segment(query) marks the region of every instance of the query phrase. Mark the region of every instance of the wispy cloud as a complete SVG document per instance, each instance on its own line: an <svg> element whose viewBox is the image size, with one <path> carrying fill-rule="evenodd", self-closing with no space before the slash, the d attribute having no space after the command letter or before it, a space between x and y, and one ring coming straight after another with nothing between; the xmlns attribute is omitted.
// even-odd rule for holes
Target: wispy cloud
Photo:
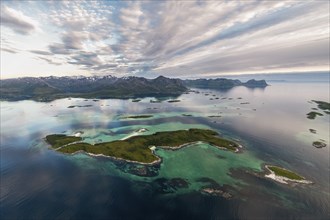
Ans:
<svg viewBox="0 0 330 220"><path fill-rule="evenodd" d="M10 28L15 32L24 35L29 34L36 30L37 28L38 23L30 17L29 17L25 15L21 12L9 7L5 6L1 6L1 25L3 25Z"/></svg>
<svg viewBox="0 0 330 220"><path fill-rule="evenodd" d="M61 63L60 62L56 62L51 59L43 57L38 57L38 59L45 61L49 64L54 65L61 65Z"/></svg>
<svg viewBox="0 0 330 220"><path fill-rule="evenodd" d="M13 54L17 53L17 50L6 48L1 48L1 50L9 53L13 53Z"/></svg>
<svg viewBox="0 0 330 220"><path fill-rule="evenodd" d="M245 72L269 72L281 70L295 71L306 68L325 69L329 68L329 1L292 1L160 1L131 1L116 2L108 1L65 1L41 2L33 6L35 11L40 7L40 14L45 19L38 25L51 29L49 40L44 39L47 47L41 50L32 47L29 51L50 64L58 65L49 56L60 57L63 62L76 68L96 74L110 74L125 75L129 74L148 75L190 76L223 74ZM27 12L22 12L14 4L0 8L7 16L3 24L12 29L15 33L24 34L32 33L38 26L33 16L27 18ZM41 8L49 8L49 12L45 13Z"/></svg>
<svg viewBox="0 0 330 220"><path fill-rule="evenodd" d="M52 55L52 53L48 52L49 51L35 50L30 50L29 52L40 55Z"/></svg>

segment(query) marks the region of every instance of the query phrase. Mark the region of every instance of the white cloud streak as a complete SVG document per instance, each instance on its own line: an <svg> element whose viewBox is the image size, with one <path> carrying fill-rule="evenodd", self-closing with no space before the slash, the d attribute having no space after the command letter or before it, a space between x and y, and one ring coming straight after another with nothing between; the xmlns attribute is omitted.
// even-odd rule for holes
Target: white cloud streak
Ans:
<svg viewBox="0 0 330 220"><path fill-rule="evenodd" d="M38 26L38 22L37 22L31 18L25 15L21 12L6 6L1 6L1 25L5 26L11 29L15 32L24 35L30 34L35 31L36 31Z"/></svg>

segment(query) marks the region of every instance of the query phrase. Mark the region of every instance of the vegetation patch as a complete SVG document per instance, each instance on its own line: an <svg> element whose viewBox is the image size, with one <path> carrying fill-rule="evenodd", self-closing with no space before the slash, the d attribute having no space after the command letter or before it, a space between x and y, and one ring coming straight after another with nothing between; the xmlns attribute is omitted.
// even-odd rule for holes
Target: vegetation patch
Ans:
<svg viewBox="0 0 330 220"><path fill-rule="evenodd" d="M274 172L276 176L280 176L283 177L293 180L303 180L305 179L301 176L291 171L287 170L286 169L275 166L267 166L268 168L269 169Z"/></svg>
<svg viewBox="0 0 330 220"><path fill-rule="evenodd" d="M46 141L53 147L51 148L55 148L55 149L66 145L74 142L81 141L82 139L81 137L69 136L67 136L63 134L54 134L46 136Z"/></svg>

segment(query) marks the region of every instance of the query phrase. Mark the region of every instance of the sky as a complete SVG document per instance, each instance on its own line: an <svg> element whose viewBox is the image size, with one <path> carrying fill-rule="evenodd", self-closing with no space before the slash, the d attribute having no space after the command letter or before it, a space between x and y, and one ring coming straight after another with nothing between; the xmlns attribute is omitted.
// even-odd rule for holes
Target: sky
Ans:
<svg viewBox="0 0 330 220"><path fill-rule="evenodd" d="M329 71L329 12L330 4L328 0L308 1L259 1L242 0L238 1L83 1L1 1L1 78L8 78L30 76L111 75L119 77L133 75L151 78L160 75L185 78L213 77L223 75L286 72Z"/></svg>

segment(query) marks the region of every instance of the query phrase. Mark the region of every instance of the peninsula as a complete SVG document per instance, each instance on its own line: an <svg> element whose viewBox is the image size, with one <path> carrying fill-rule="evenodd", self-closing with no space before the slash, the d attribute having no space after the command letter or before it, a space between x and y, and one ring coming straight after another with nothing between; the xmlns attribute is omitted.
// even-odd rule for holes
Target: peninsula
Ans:
<svg viewBox="0 0 330 220"><path fill-rule="evenodd" d="M155 146L170 149L178 149L192 143L201 141L213 145L222 149L226 149L235 152L239 150L239 145L231 141L219 137L217 132L206 129L191 129L187 130L169 131L155 133L151 135L146 135L134 136L124 140L119 140L108 142L98 143L93 145L82 141L81 137L68 136L61 134L54 134L46 136L46 141L50 144L52 148L60 152L71 154L82 151L94 156L106 156L133 162L145 164L151 164L160 162L160 159L153 152Z"/></svg>

